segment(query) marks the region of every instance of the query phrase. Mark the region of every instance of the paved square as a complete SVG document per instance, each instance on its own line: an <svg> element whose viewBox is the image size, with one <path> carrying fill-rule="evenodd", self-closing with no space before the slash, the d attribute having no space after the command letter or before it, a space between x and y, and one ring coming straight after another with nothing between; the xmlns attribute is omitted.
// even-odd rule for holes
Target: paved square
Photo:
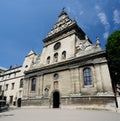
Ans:
<svg viewBox="0 0 120 121"><path fill-rule="evenodd" d="M120 121L120 115L119 113L103 111L94 111L88 110L72 109L48 109L32 108L25 108L23 109L19 109L8 111L9 112L0 113L0 121Z"/></svg>

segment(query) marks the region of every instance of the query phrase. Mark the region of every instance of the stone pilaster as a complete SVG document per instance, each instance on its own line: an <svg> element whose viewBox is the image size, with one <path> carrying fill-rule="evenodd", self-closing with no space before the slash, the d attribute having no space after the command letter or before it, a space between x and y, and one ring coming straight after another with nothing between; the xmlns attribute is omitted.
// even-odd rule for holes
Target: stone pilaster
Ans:
<svg viewBox="0 0 120 121"><path fill-rule="evenodd" d="M71 68L70 71L71 78L72 86L71 84L72 90L72 94L79 94L80 92L80 77L79 70L76 66L75 68Z"/></svg>
<svg viewBox="0 0 120 121"><path fill-rule="evenodd" d="M97 88L98 93L99 92L103 92L103 86L102 81L102 77L101 73L100 64L96 64L94 68L95 69L94 73L95 79L95 84Z"/></svg>

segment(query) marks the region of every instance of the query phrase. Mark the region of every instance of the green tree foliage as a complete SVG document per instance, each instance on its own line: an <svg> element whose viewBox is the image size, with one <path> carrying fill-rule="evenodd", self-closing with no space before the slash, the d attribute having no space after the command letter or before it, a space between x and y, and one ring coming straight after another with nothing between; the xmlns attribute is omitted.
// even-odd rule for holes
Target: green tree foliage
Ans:
<svg viewBox="0 0 120 121"><path fill-rule="evenodd" d="M108 63L111 75L112 81L115 87L117 85L115 84L120 84L120 30L118 30L114 32L108 37L107 41L106 48Z"/></svg>

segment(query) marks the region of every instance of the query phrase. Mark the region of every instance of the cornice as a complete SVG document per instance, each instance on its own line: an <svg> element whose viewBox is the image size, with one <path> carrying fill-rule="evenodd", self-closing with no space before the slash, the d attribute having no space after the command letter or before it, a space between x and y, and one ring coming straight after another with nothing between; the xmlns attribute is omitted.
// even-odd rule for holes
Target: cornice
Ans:
<svg viewBox="0 0 120 121"><path fill-rule="evenodd" d="M56 33L55 33L50 36L46 37L43 41L45 43L52 40L57 38L65 33L66 33L72 30L73 28L74 30L77 26L76 22L73 22L75 23L71 23L73 24L69 26Z"/></svg>
<svg viewBox="0 0 120 121"><path fill-rule="evenodd" d="M100 62L102 61L100 59L95 62L94 59L98 58L104 58L106 56L106 52L104 51L99 51L101 52L94 53L80 57L78 57L68 60L53 64L42 67L38 68L40 67L32 69L25 72L24 71L25 75L25 78L27 78L31 76L38 75L43 75L49 73L58 72L56 71L61 71L69 69L76 67L79 67L91 65L102 63L106 63L107 61L105 58L104 61Z"/></svg>

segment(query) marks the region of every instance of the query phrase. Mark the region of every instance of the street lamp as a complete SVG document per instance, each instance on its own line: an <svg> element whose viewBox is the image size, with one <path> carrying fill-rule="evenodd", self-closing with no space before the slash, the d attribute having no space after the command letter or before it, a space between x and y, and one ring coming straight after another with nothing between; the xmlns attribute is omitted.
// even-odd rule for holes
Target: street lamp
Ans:
<svg viewBox="0 0 120 121"><path fill-rule="evenodd" d="M117 95L117 86L116 88L117 81L117 77L118 73L117 72L113 73L115 74L115 80L114 84L115 92L115 99L116 107L118 108Z"/></svg>

